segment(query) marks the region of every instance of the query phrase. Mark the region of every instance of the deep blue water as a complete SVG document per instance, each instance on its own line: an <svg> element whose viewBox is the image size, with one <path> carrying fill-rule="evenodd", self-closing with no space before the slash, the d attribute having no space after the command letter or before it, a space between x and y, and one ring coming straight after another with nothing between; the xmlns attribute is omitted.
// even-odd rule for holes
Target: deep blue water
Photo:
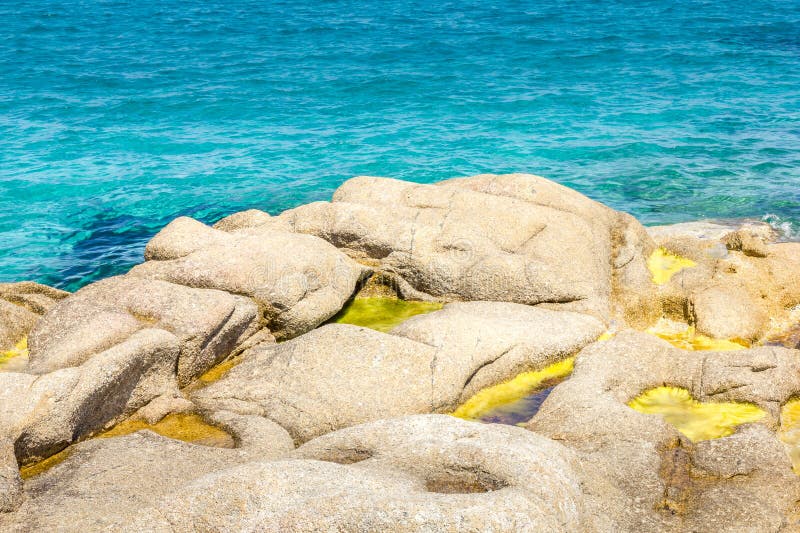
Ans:
<svg viewBox="0 0 800 533"><path fill-rule="evenodd" d="M141 259L144 242L175 215L191 215L210 223L232 211L255 207L274 213L310 200L326 199L342 180L358 174L382 175L425 182L482 172L529 171L555 179L652 224L711 217L760 217L770 214L797 226L800 218L800 8L799 0L601 1L288 1L208 0L201 2L151 1L20 0L0 2L0 280L33 279L69 289L124 270Z"/></svg>

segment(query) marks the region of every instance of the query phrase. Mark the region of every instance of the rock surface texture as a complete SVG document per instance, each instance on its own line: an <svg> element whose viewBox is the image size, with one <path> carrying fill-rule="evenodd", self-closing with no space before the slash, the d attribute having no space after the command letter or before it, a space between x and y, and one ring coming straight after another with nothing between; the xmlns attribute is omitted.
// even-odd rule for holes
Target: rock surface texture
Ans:
<svg viewBox="0 0 800 533"><path fill-rule="evenodd" d="M481 532L800 531L800 350L800 243L786 242L766 224L701 222L644 229L636 220L537 175L478 175L428 185L364 176L345 181L329 202L314 202L274 216L255 209L229 215L212 226L182 216L165 227L146 245L144 262L125 274L93 283L71 294L33 283L0 284L0 531L52 531ZM497 419L517 426L480 423L453 417L484 403L515 415Z"/></svg>

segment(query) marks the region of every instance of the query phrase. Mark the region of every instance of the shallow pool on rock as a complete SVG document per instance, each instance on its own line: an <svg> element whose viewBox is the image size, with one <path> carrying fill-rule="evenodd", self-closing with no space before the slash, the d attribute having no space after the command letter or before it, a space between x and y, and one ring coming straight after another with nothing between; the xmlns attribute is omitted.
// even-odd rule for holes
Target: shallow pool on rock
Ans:
<svg viewBox="0 0 800 533"><path fill-rule="evenodd" d="M476 420L489 423L497 423L511 425L518 425L529 421L538 411L544 401L556 385L570 375L574 367L574 356L548 366L540 370L525 372L508 381L480 391L453 412L453 416L469 420Z"/></svg>
<svg viewBox="0 0 800 533"><path fill-rule="evenodd" d="M694 327L687 324L661 318L654 326L647 329L647 333L649 333L667 341L674 346L681 349L691 351L729 351L746 349L748 347L745 342L739 339L719 339L713 338L697 333Z"/></svg>
<svg viewBox="0 0 800 533"><path fill-rule="evenodd" d="M383 332L387 332L406 320L414 316L435 311L441 309L443 304L439 302L410 301L391 298L370 297L368 298L356 298L349 302L337 315L332 318L331 322L361 326Z"/></svg>
<svg viewBox="0 0 800 533"><path fill-rule="evenodd" d="M646 391L628 403L629 407L646 414L658 414L694 442L724 437L733 434L737 426L762 419L767 413L753 404L730 402L713 402L703 403L694 399L688 390L676 387L662 386Z"/></svg>
<svg viewBox="0 0 800 533"><path fill-rule="evenodd" d="M22 370L27 366L28 358L28 354L27 337L23 337L12 349L4 351L0 351L0 372L16 372Z"/></svg>
<svg viewBox="0 0 800 533"><path fill-rule="evenodd" d="M142 420L127 420L120 423L111 429L97 436L99 438L107 438L126 435L142 430L150 430L166 437L199 445L227 448L233 448L235 444L232 436L220 428L207 423L201 416L191 413L174 413L167 416L155 424L150 424Z"/></svg>

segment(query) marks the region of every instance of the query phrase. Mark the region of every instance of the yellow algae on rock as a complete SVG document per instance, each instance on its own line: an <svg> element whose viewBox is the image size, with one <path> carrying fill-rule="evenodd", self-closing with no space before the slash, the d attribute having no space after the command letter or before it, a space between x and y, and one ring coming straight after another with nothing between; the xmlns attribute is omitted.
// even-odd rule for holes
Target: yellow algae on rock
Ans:
<svg viewBox="0 0 800 533"><path fill-rule="evenodd" d="M530 394L547 382L561 379L571 374L574 367L574 356L548 366L540 370L521 373L509 381L481 390L460 406L451 415L464 419L477 419L494 408L517 401Z"/></svg>
<svg viewBox="0 0 800 533"><path fill-rule="evenodd" d="M765 411L752 404L732 402L718 402L702 403L694 399L688 390L676 387L662 386L645 392L628 403L629 407L646 414L658 414L694 442L724 437L733 434L736 427L742 424L758 421L766 415Z"/></svg>
<svg viewBox="0 0 800 533"><path fill-rule="evenodd" d="M206 385L217 381L230 370L241 362L241 357L233 357L222 362L216 365L197 378L198 382L203 385Z"/></svg>
<svg viewBox="0 0 800 533"><path fill-rule="evenodd" d="M748 347L745 341L738 339L716 339L701 334L697 334L694 327L684 323L677 322L662 318L653 326L647 329L646 332L665 340L674 346L681 349L691 351L726 351L741 350Z"/></svg>
<svg viewBox="0 0 800 533"><path fill-rule="evenodd" d="M795 473L800 474L800 398L794 398L788 402L781 408L780 419L780 428L778 434L779 438L784 444L787 452L791 460Z"/></svg>
<svg viewBox="0 0 800 533"><path fill-rule="evenodd" d="M606 341L611 339L617 334L614 332L610 331L606 331L597 338L597 342Z"/></svg>
<svg viewBox="0 0 800 533"><path fill-rule="evenodd" d="M0 352L0 371L4 370L6 366L10 366L13 360L20 357L27 357L28 354L27 337L23 337L12 349Z"/></svg>
<svg viewBox="0 0 800 533"><path fill-rule="evenodd" d="M661 247L653 251L648 259L647 264L653 278L653 282L659 285L665 284L677 273L686 268L690 268L696 266L695 262L691 260L669 252L665 248Z"/></svg>
<svg viewBox="0 0 800 533"><path fill-rule="evenodd" d="M233 448L235 444L232 436L223 430L206 422L202 417L196 414L174 413L165 417L156 424L150 424L142 420L125 420L109 430L97 436L99 438L107 438L127 435L142 430L150 430L166 437L195 444L216 447Z"/></svg>
<svg viewBox="0 0 800 533"><path fill-rule="evenodd" d="M71 453L72 448L67 448L43 460L24 466L20 469L20 475L23 480L26 480L42 473L46 471L67 459Z"/></svg>
<svg viewBox="0 0 800 533"><path fill-rule="evenodd" d="M427 313L441 309L444 305L439 302L410 301L391 298L369 297L371 298L355 298L350 302L331 320L332 322L357 325L383 332L387 332L404 321L416 315Z"/></svg>

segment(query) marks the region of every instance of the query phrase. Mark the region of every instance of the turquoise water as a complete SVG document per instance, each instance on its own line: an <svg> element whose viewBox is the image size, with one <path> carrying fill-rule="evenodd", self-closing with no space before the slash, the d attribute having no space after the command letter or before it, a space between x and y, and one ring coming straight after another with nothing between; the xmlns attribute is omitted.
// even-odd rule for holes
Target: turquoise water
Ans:
<svg viewBox="0 0 800 533"><path fill-rule="evenodd" d="M779 217L780 222L800 222L800 1L656 1L311 1L305 2L228 0L224 2L21 0L0 5L0 280L32 279L71 289L139 263L145 241L173 217L186 214L211 222L232 211L255 207L274 213L304 202L327 198L344 179L359 174L383 175L423 182L482 172L528 171L548 176L653 224L709 217Z"/></svg>

